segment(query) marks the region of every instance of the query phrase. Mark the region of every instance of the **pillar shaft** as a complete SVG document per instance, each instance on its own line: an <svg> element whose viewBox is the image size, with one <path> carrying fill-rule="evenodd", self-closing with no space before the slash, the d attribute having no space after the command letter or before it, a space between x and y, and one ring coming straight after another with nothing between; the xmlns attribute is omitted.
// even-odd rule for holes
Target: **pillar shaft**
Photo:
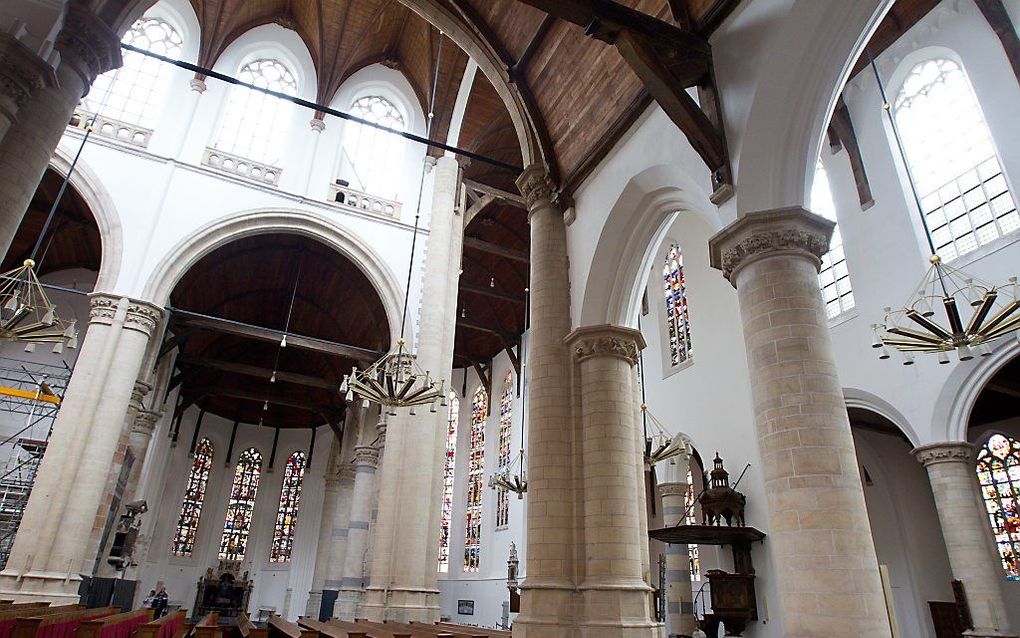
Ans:
<svg viewBox="0 0 1020 638"><path fill-rule="evenodd" d="M56 45L61 61L56 71L56 84L35 89L31 99L18 108L16 121L10 125L0 144L0 254L6 253L76 105L97 75L121 64L119 37L99 19L80 3L70 6Z"/></svg>
<svg viewBox="0 0 1020 638"><path fill-rule="evenodd" d="M685 544L667 544L665 548L666 569L667 635L671 638L677 636L690 637L697 628L696 618L694 614L689 547ZM664 526L668 527L678 525L684 520L687 506L686 499L689 488L686 478L686 470L689 465L689 458L682 454L679 459L674 459L677 466L676 480L658 484L661 501Z"/></svg>
<svg viewBox="0 0 1020 638"><path fill-rule="evenodd" d="M742 321L763 479L769 515L769 543L772 550L786 635L834 638L889 637L891 632L852 438L817 278L821 255L826 251L834 223L797 208L748 214L709 240L712 262L736 287Z"/></svg>
<svg viewBox="0 0 1020 638"><path fill-rule="evenodd" d="M1010 630L1007 612L1001 589L1004 576L984 520L986 513L981 502L980 489L977 482L974 445L964 442L947 442L922 446L912 452L925 467L928 473L954 578L963 582L975 628L965 635L985 637L1015 636Z"/></svg>
<svg viewBox="0 0 1020 638"><path fill-rule="evenodd" d="M439 620L439 593L437 579L437 561L439 530L438 486L441 481L445 415L425 407L417 410L417 416L404 415L391 419L386 434L386 452L381 463L378 517L372 550L370 582L360 614L371 620L434 622ZM419 328L416 338L418 364L436 378L450 380L456 312L456 294L464 223L455 206L459 180L459 167L452 155L438 158L433 170L434 186L425 267ZM347 555L350 563L352 542L349 530Z"/></svg>
<svg viewBox="0 0 1020 638"><path fill-rule="evenodd" d="M38 90L44 87L52 87L56 85L56 75L52 66L36 52L12 33L0 33L0 140L2 140L11 126L16 121L18 110L27 105Z"/></svg>
<svg viewBox="0 0 1020 638"><path fill-rule="evenodd" d="M365 592L365 569L371 524L375 474L379 458L379 450L372 446L356 446L354 454L355 477L352 494L344 563L335 616L345 620L352 620L356 617Z"/></svg>
<svg viewBox="0 0 1020 638"><path fill-rule="evenodd" d="M162 310L148 303L94 292L91 296L90 323L77 364L55 422L47 450L43 458L6 570L0 574L0 592L20 598L36 597L60 600L76 596L78 573L91 573L96 550L90 539L93 529L105 522L106 513L100 510L124 421L148 341L160 319Z"/></svg>

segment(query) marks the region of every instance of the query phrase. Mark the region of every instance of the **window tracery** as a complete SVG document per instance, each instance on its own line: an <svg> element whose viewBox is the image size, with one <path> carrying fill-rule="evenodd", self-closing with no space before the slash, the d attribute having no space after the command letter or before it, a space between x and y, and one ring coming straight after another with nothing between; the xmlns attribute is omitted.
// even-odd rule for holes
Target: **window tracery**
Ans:
<svg viewBox="0 0 1020 638"><path fill-rule="evenodd" d="M448 572L449 566L450 539L455 471L455 463L459 414L459 400L453 391L449 396L449 408L447 422L447 430L444 467L443 474L443 490L441 516L441 531L438 564L438 571L442 573Z"/></svg>
<svg viewBox="0 0 1020 638"><path fill-rule="evenodd" d="M821 267L819 273L819 280L827 315L831 319L854 308L855 302L838 224L834 227L828 251L821 258ZM836 210L827 173L822 163L818 160L811 195L811 211L836 223Z"/></svg>
<svg viewBox="0 0 1020 638"><path fill-rule="evenodd" d="M472 413L470 435L466 519L465 546L463 567L465 572L478 572L480 559L483 478L484 468L485 425L487 420L489 396L484 387L479 386L472 397Z"/></svg>
<svg viewBox="0 0 1020 638"><path fill-rule="evenodd" d="M262 467L262 455L254 448L249 448L242 453L235 469L218 556L222 560L240 560L244 558L247 548L255 503Z"/></svg>
<svg viewBox="0 0 1020 638"><path fill-rule="evenodd" d="M1020 581L1020 441L1011 437L996 434L991 436L978 453L977 466L978 477L997 548L1007 580Z"/></svg>
<svg viewBox="0 0 1020 638"><path fill-rule="evenodd" d="M922 62L912 68L894 102L894 113L931 237L939 255L947 262L1020 228L1020 216L1008 187L991 135L967 76L958 63L940 57Z"/></svg>
<svg viewBox="0 0 1020 638"><path fill-rule="evenodd" d="M271 549L270 562L279 563L289 562L291 556L298 517L298 511L305 468L306 456L303 451L296 451L287 459L276 519L274 526L273 544Z"/></svg>
<svg viewBox="0 0 1020 638"><path fill-rule="evenodd" d="M157 60L132 51L124 50L122 66L97 77L89 93L82 100L82 106L87 110L107 118L150 129L154 128L167 97L171 75L170 67ZM180 57L183 49L183 38L170 23L159 18L143 17L134 23L122 39L124 43L168 57L176 59Z"/></svg>
<svg viewBox="0 0 1020 638"><path fill-rule="evenodd" d="M360 123L348 122L344 137L344 150L353 168L355 180L363 192L394 199L398 196L405 144L403 138ZM350 107L351 114L368 121L398 131L406 130L405 118L393 103L378 94L356 99Z"/></svg>
<svg viewBox="0 0 1020 638"><path fill-rule="evenodd" d="M223 116L215 145L217 149L255 161L273 165L279 164L289 127L290 103L272 96L240 86L233 86ZM238 73L237 78L243 82L289 95L297 94L297 83L289 68L277 59L261 58L245 64Z"/></svg>
<svg viewBox="0 0 1020 638"><path fill-rule="evenodd" d="M177 556L187 557L191 555L194 549L199 524L214 453L213 445L208 438L203 438L196 446L193 464L187 481L179 518L172 544L172 553Z"/></svg>
<svg viewBox="0 0 1020 638"><path fill-rule="evenodd" d="M688 304L682 252L678 244L672 243L664 259L663 276L667 329L671 367L676 367L691 360L692 350Z"/></svg>
<svg viewBox="0 0 1020 638"><path fill-rule="evenodd" d="M503 389L500 401L500 413L498 447L497 471L504 471L511 463L512 409L512 373L508 372L504 380ZM496 527L502 527L508 525L509 519L509 492L504 488L497 488Z"/></svg>

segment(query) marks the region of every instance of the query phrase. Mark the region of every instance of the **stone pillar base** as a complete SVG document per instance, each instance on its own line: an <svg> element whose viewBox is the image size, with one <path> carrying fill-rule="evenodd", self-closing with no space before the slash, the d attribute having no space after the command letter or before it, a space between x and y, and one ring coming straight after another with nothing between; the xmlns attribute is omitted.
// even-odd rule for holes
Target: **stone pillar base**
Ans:
<svg viewBox="0 0 1020 638"><path fill-rule="evenodd" d="M305 616L318 619L323 595L321 590L313 590L309 592L309 597L306 605Z"/></svg>
<svg viewBox="0 0 1020 638"><path fill-rule="evenodd" d="M650 621L651 589L643 581L581 586L577 588L565 583L538 583L525 580L522 584L522 611L513 624L515 638L665 638L665 629L663 624Z"/></svg>
<svg viewBox="0 0 1020 638"><path fill-rule="evenodd" d="M352 621L359 617L359 609L364 601L365 593L363 589L347 589L341 588L338 595L334 608L334 617L343 620Z"/></svg>
<svg viewBox="0 0 1020 638"><path fill-rule="evenodd" d="M374 622L389 622L410 623L415 622L433 624L440 620L439 589L399 589L395 588L386 590L379 588L369 587L365 592L364 603L359 606L358 617Z"/></svg>
<svg viewBox="0 0 1020 638"><path fill-rule="evenodd" d="M64 604L76 604L80 598L78 593L81 577L76 574L70 575L66 573L31 571L22 574L12 569L7 569L0 573L0 598L13 600L17 602L37 602L50 601L54 606Z"/></svg>

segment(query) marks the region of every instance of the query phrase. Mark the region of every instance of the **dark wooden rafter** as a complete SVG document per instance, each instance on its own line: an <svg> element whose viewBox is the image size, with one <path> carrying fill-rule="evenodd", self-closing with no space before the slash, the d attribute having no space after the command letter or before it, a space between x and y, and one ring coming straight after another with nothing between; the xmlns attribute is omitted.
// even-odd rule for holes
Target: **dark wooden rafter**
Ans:
<svg viewBox="0 0 1020 638"><path fill-rule="evenodd" d="M343 416L344 410L329 405L296 399L286 393L276 392L261 392L216 386L203 386L189 390L189 395L214 396L220 396L226 398L263 403L268 401L269 404L307 411L316 414L331 414L338 418Z"/></svg>
<svg viewBox="0 0 1020 638"><path fill-rule="evenodd" d="M584 34L615 46L623 58L642 82L648 92L684 134L710 170L714 200L717 204L731 197L733 190L729 156L721 124L722 118L718 99L710 99L705 111L687 92L688 88L713 86L710 45L702 35L609 0L517 0L586 29Z"/></svg>
<svg viewBox="0 0 1020 638"><path fill-rule="evenodd" d="M527 204L521 195L509 192L478 182L467 179L463 179L462 183L468 196L469 203L476 201L482 197L487 195L492 197L496 201L514 206L523 210L527 210Z"/></svg>
<svg viewBox="0 0 1020 638"><path fill-rule="evenodd" d="M522 79L524 73L533 56L537 52L556 19L553 15L547 14L529 41L523 52L514 64L508 68L508 74L512 81L516 82Z"/></svg>
<svg viewBox="0 0 1020 638"><path fill-rule="evenodd" d="M207 369L238 374L265 380L270 379L274 371L269 368L210 358L182 355L175 361L179 367ZM278 382L284 382L319 389L336 390L337 385L321 378L283 371L276 371L276 378Z"/></svg>
<svg viewBox="0 0 1020 638"><path fill-rule="evenodd" d="M511 332L495 327L465 318L458 318L456 322L457 327L488 333L500 337L504 342L515 343L519 342L519 336Z"/></svg>
<svg viewBox="0 0 1020 638"><path fill-rule="evenodd" d="M495 255L507 259L523 263L530 263L530 256L527 252L504 247L498 244L490 242L474 237L466 236L463 240L463 247Z"/></svg>
<svg viewBox="0 0 1020 638"><path fill-rule="evenodd" d="M520 305L525 305L525 298L509 294L496 287L478 286L465 282L461 280L458 285L460 291L492 298Z"/></svg>
<svg viewBox="0 0 1020 638"><path fill-rule="evenodd" d="M1013 25L1003 0L974 0L977 6L994 32L998 37L1016 78L1020 82L1020 37L1017 32L1017 27Z"/></svg>
<svg viewBox="0 0 1020 638"><path fill-rule="evenodd" d="M828 129L828 134L830 145L834 152L841 148L846 150L855 181L859 199L862 210L870 208L874 203L869 179L865 168L861 151L849 110L841 96L834 110Z"/></svg>
<svg viewBox="0 0 1020 638"><path fill-rule="evenodd" d="M492 377L491 379L492 366L491 362L485 363L474 361L472 365L480 381L485 389L489 400L487 402L487 415L491 415L492 399Z"/></svg>

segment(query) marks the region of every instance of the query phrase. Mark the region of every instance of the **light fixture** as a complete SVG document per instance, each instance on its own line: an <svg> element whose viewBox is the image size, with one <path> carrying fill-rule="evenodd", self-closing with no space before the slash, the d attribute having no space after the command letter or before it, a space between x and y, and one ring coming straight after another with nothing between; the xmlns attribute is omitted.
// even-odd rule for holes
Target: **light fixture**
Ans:
<svg viewBox="0 0 1020 638"><path fill-rule="evenodd" d="M644 460L647 468L652 470L657 463L674 458L684 453L690 453L688 441L682 434L670 435L664 426L649 411L647 404L642 403L640 407L645 423L651 423L653 431L649 433L646 426Z"/></svg>
<svg viewBox="0 0 1020 638"><path fill-rule="evenodd" d="M526 456L523 447L517 456L490 477L489 486L493 489L503 489L516 494L518 499L523 499L523 495L527 492L528 483L526 465Z"/></svg>
<svg viewBox="0 0 1020 638"><path fill-rule="evenodd" d="M65 345L72 349L77 347L77 333L74 321L67 322L56 315L55 306L51 303L35 273L35 261L27 258L20 267L0 275L0 339L10 341L26 343L26 351L33 352L37 343L53 343L53 353L61 353Z"/></svg>
<svg viewBox="0 0 1020 638"><path fill-rule="evenodd" d="M903 365L913 365L915 352L936 354L939 364L949 364L949 352L955 351L960 361L971 361L976 353L984 357L992 354L990 342L1020 328L1020 293L1016 277L1011 277L1005 285L988 284L945 264L936 250L896 121L876 64L869 48L868 55L886 113L931 253L928 268L921 282L904 305L895 309L886 306L883 323L872 325L873 335L872 347L878 349L880 359L890 359L889 347L903 352ZM965 320L963 312L968 306L972 309Z"/></svg>

